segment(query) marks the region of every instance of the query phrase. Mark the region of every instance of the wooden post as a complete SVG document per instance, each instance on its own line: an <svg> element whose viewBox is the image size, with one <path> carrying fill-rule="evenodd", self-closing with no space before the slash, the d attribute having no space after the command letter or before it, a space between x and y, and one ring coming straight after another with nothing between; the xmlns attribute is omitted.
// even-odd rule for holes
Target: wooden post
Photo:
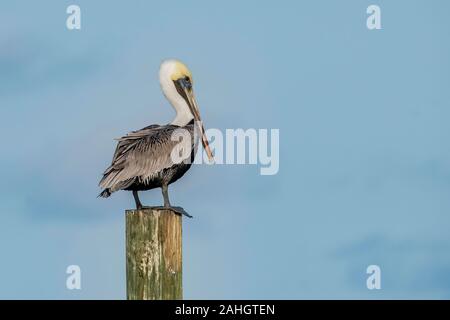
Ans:
<svg viewBox="0 0 450 320"><path fill-rule="evenodd" d="M126 262L127 300L174 300L182 299L182 217L167 209L155 208L138 210L126 210Z"/></svg>

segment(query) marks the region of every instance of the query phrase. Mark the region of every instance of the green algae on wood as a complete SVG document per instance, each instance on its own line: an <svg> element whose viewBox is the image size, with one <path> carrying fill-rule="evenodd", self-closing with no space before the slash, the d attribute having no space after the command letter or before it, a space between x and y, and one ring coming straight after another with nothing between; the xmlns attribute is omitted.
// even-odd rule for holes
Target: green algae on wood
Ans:
<svg viewBox="0 0 450 320"><path fill-rule="evenodd" d="M182 299L182 217L169 209L152 208L137 210L126 210L126 256L127 300L177 300Z"/></svg>

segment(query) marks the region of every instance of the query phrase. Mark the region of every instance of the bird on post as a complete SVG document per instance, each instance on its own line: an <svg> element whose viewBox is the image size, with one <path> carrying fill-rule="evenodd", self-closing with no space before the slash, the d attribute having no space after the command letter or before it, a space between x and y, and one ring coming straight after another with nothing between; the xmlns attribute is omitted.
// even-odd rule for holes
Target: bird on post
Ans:
<svg viewBox="0 0 450 320"><path fill-rule="evenodd" d="M177 213L190 216L182 207L172 207L169 199L168 186L183 176L191 166L197 150L199 134L210 162L213 158L201 119L199 109L194 95L192 74L185 64L177 60L167 60L162 62L159 73L159 80L163 93L176 111L176 116L170 124L164 125L150 125L140 130L134 131L118 139L118 143L111 164L105 171L99 185L103 190L99 196L106 198L118 190L132 191L137 209L148 208L142 205L139 198L138 192L161 187L165 206L157 208L171 209ZM188 141L189 151L182 161L174 159L175 149L180 143L176 137L178 130L184 130L192 138Z"/></svg>

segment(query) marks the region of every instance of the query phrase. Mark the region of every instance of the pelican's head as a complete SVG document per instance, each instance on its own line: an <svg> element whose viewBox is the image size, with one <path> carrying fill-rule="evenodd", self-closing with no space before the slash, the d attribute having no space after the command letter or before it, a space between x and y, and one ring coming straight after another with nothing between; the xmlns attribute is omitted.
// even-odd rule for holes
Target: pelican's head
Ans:
<svg viewBox="0 0 450 320"><path fill-rule="evenodd" d="M163 93L175 109L177 114L172 124L180 126L184 126L194 119L198 126L202 137L202 143L210 160L213 158L201 119L199 109L194 95L192 74L185 64L177 60L170 59L162 62L159 73L160 82Z"/></svg>

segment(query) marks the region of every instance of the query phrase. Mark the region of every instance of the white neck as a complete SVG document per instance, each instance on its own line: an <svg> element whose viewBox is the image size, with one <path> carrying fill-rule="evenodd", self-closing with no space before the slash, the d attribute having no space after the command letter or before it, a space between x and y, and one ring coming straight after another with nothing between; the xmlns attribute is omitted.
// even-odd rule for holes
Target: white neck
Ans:
<svg viewBox="0 0 450 320"><path fill-rule="evenodd" d="M173 125L182 126L186 126L193 118L192 114L183 112L184 113L178 113L178 111L176 116L171 123Z"/></svg>
<svg viewBox="0 0 450 320"><path fill-rule="evenodd" d="M172 74L172 65L169 63L162 63L160 71L160 84L163 92L165 96L174 108L176 112L176 116L171 124L179 126L185 126L194 118L187 103L182 96L178 93L172 80L169 75Z"/></svg>

